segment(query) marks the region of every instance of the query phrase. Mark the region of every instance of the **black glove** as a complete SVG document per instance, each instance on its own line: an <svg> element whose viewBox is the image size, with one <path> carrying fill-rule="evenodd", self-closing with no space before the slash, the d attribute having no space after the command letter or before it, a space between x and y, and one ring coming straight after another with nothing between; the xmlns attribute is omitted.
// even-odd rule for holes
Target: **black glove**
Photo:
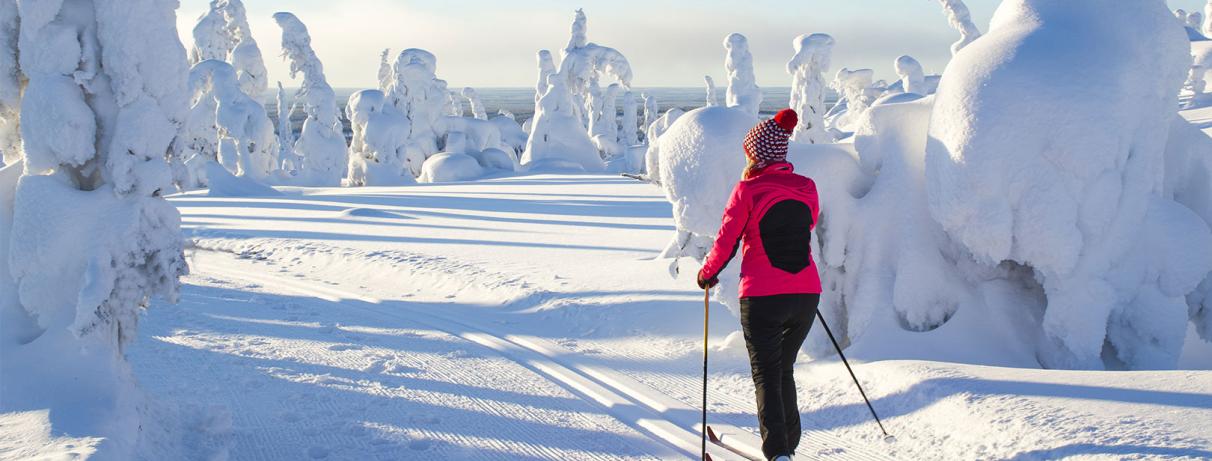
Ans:
<svg viewBox="0 0 1212 461"><path fill-rule="evenodd" d="M703 279L703 273L700 271L696 277L698 286L702 289L706 289L711 288L717 285L719 282L719 278L714 276L709 279Z"/></svg>

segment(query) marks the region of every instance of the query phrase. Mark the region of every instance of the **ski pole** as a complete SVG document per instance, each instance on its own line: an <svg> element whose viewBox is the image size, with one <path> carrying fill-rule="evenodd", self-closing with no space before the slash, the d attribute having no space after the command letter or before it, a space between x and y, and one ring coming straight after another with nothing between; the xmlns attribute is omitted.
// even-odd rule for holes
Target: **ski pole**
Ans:
<svg viewBox="0 0 1212 461"><path fill-rule="evenodd" d="M881 431L888 442L896 439L887 433L871 403L865 393L852 369L844 355L839 345L827 324L821 312L817 309L817 315L828 336L838 353L854 382Z"/></svg>
<svg viewBox="0 0 1212 461"><path fill-rule="evenodd" d="M704 289L704 331L703 336L704 340L703 359L702 407L701 453L702 459L706 461L710 459L706 452L707 432L707 410L708 360L708 336L709 314L709 293L710 287Z"/></svg>

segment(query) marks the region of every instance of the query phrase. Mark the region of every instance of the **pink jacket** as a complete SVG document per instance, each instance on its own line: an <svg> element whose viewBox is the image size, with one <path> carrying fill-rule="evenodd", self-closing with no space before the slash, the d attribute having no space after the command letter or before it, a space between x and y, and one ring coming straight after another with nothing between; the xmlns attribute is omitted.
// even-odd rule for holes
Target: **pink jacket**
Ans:
<svg viewBox="0 0 1212 461"><path fill-rule="evenodd" d="M740 248L743 255L741 266L740 297L747 297L783 294L821 294L822 287L817 268L812 260L810 247L811 231L815 226L819 212L818 194L815 183L809 178L796 174L791 163L781 162L772 164L755 173L751 178L740 181L734 189L725 210L719 233L699 275L704 280L716 278Z"/></svg>

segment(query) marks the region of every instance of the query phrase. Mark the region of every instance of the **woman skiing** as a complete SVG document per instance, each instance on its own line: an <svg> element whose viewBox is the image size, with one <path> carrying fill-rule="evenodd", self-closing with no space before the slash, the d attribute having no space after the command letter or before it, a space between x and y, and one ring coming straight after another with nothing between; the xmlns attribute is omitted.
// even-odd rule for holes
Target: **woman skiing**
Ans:
<svg viewBox="0 0 1212 461"><path fill-rule="evenodd" d="M818 195L815 184L811 179L794 173L794 168L786 159L789 138L797 122L797 113L785 108L771 119L759 123L747 135L742 145L748 162L743 178L732 191L717 238L698 275L698 285L704 289L717 285L719 274L740 249L742 253L740 284L741 324L751 364L764 456L777 461L788 460L800 442L801 428L792 367L815 317L821 291L821 280L811 257L810 239L819 211Z"/></svg>

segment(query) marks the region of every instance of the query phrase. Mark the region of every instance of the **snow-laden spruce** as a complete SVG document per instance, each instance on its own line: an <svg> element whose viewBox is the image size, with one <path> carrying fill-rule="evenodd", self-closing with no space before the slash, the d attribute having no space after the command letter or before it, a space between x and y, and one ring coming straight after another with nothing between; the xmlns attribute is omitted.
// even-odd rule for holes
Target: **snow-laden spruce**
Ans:
<svg viewBox="0 0 1212 461"><path fill-rule="evenodd" d="M22 2L19 9L18 72L28 79L20 109L24 159L0 170L0 313L0 412L48 411L47 430L59 437L74 438L92 446L98 459L168 459L182 456L171 452L136 452L138 448L171 450L172 440L154 440L163 422L148 419L148 406L136 388L123 352L136 336L139 317L153 296L175 301L180 277L187 272L178 211L162 198L176 189L166 156L188 107L186 52L176 34L175 0L80 0L71 2Z"/></svg>
<svg viewBox="0 0 1212 461"><path fill-rule="evenodd" d="M726 50L725 68L728 79L728 84L726 94L726 106L731 107L741 107L751 115L756 117L763 97L756 83L752 55L749 50L747 37L738 33L732 33L725 37L723 44Z"/></svg>
<svg viewBox="0 0 1212 461"><path fill-rule="evenodd" d="M1047 298L1038 353L1045 366L1102 369L1107 359L1134 368L1173 368L1182 345L1188 313L1185 297L1208 275L1212 243L1207 224L1188 209L1163 196L1166 144L1178 92L1188 66L1188 42L1161 2L1128 2L1090 16L1102 3L1090 0L1060 4L1038 0L1018 0L1003 2L991 23L990 33L957 56L944 75L931 123L927 168L931 212L949 234L982 264L992 266L1008 260L1032 269ZM1067 85L1040 74L1098 68L1102 78ZM1074 34L1073 23L1091 24ZM1082 61L1067 59L1068 53L1082 54Z"/></svg>
<svg viewBox="0 0 1212 461"><path fill-rule="evenodd" d="M461 95L466 98L474 118L481 120L488 120L488 116L482 101L477 91L474 88L466 87L461 90Z"/></svg>
<svg viewBox="0 0 1212 461"><path fill-rule="evenodd" d="M278 146L279 150L278 157L279 165L282 171L297 171L302 168L302 161L294 151L295 138L291 122L291 117L294 111L294 104L289 102L287 93L280 80L278 81L276 96Z"/></svg>
<svg viewBox="0 0 1212 461"><path fill-rule="evenodd" d="M407 158L410 128L409 120L388 103L385 93L378 90L363 90L351 94L346 106L346 118L350 121L352 134L349 150L349 164L346 176L348 186L390 186L416 183L415 176L419 173L423 157Z"/></svg>
<svg viewBox="0 0 1212 461"><path fill-rule="evenodd" d="M410 143L410 157L428 157L438 152L441 132L438 126L439 120L450 112L450 94L446 89L446 83L436 78L437 58L432 53L421 49L411 48L401 51L393 65L393 75L387 94L389 102L408 119L411 129L409 137Z"/></svg>
<svg viewBox="0 0 1212 461"><path fill-rule="evenodd" d="M798 123L790 139L812 144L832 142L833 138L825 128L824 117L826 112L825 99L826 84L823 75L830 65L832 51L835 41L830 35L818 34L803 34L792 41L795 53L787 65L787 72L793 76L789 106L799 114Z"/></svg>
<svg viewBox="0 0 1212 461"><path fill-rule="evenodd" d="M232 173L256 181L265 181L277 169L279 150L273 124L262 105L244 93L240 86L234 67L224 61L206 60L195 64L189 76L190 94L194 100L183 134L187 139L197 140L199 136L216 136L217 158L208 156L204 151L190 152L194 156L187 160L199 185L205 185L207 164L216 161Z"/></svg>
<svg viewBox="0 0 1212 461"><path fill-rule="evenodd" d="M268 75L261 52L251 33L247 18L246 10L241 0L216 0L211 2L209 10L199 20L192 32L196 44L190 51L190 62L195 65L205 60L228 61L234 68L242 91L258 102L260 97L268 88Z"/></svg>
<svg viewBox="0 0 1212 461"><path fill-rule="evenodd" d="M532 120L529 138L521 160L523 166L533 170L550 168L589 171L600 171L604 169L604 164L596 148L582 123L577 105L560 74L548 74L547 90L539 100L536 112ZM540 64L543 60L543 53L540 53Z"/></svg>
<svg viewBox="0 0 1212 461"><path fill-rule="evenodd" d="M282 30L283 57L289 61L291 78L295 78L300 72L304 76L297 94L306 115L298 140L294 144L294 152L301 157L302 168L296 172L294 182L319 186L338 186L347 168L345 140L333 89L326 80L321 62L311 46L311 38L305 25L293 14L286 12L275 13L273 17Z"/></svg>

